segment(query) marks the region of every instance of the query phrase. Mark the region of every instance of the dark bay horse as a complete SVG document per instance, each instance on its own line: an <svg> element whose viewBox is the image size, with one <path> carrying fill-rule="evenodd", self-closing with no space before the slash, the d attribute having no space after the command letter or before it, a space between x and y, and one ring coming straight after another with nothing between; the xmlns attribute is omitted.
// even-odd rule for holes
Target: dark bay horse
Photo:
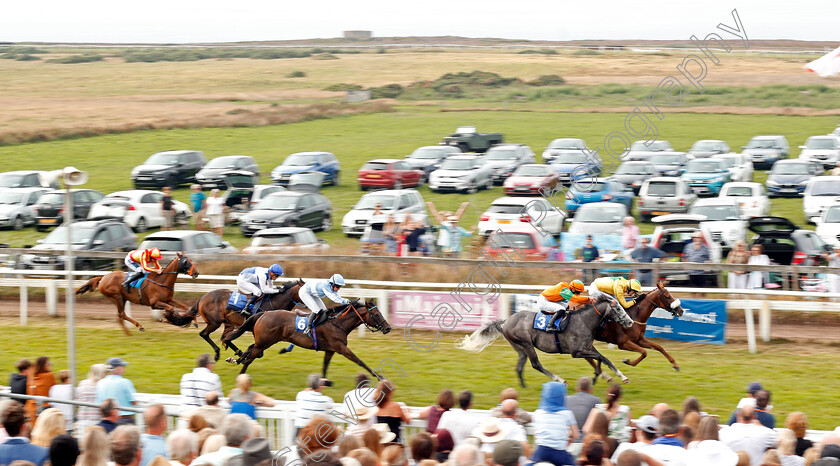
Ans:
<svg viewBox="0 0 840 466"><path fill-rule="evenodd" d="M568 311L570 320L564 333L555 334L532 328L536 313L527 311L518 312L506 320L498 320L485 325L459 342L457 346L467 351L480 352L488 346L500 336L504 337L516 351L519 357L516 369L522 387L526 387L522 371L528 358L533 368L541 372L553 380L564 382L561 378L544 368L538 358L536 350L551 353L569 354L574 358L590 358L604 363L626 383L630 381L610 361L596 350L593 344L593 336L596 329L607 320L613 320L625 327L632 326L632 319L617 305L613 305L607 301L589 303Z"/></svg>
<svg viewBox="0 0 840 466"><path fill-rule="evenodd" d="M229 337L236 327L242 327L247 318L236 311L232 311L226 308L228 300L233 291L226 289L217 289L202 296L188 311L191 316L201 316L207 325L200 333L201 337L213 348L216 362L220 356L220 347L215 344L209 336L221 326L224 325L221 341L225 348L229 347L234 350L238 357L243 353L231 342ZM280 310L291 310L299 300L298 294L300 287L305 283L300 279L294 285L278 293L267 295L266 299L258 300L259 310L265 311ZM235 338L245 332L236 333ZM259 316L250 316L254 318Z"/></svg>
<svg viewBox="0 0 840 466"><path fill-rule="evenodd" d="M245 373L249 365L256 359L262 356L264 351L279 341L286 341L305 349L324 351L322 377L326 377L331 358L337 353L361 366L378 379L381 378L350 350L347 345L347 336L358 327L364 324L370 332L382 331L384 335L391 331L391 327L379 311L373 300L363 303L356 301L327 310L330 314L327 320L313 329L318 345L316 350L313 340L295 328L295 316L307 314L285 311L270 311L263 314L253 323L254 342L239 359L228 358L228 362L244 365L240 373Z"/></svg>
<svg viewBox="0 0 840 466"><path fill-rule="evenodd" d="M118 312L118 321L127 335L131 335L123 323L127 320L132 323L142 332L144 328L140 323L125 314L125 302L129 302L163 310L162 318L172 324L185 327L190 325L193 321L193 316L188 315L188 306L173 299L174 295L174 286L179 273L190 275L194 278L198 277L199 272L188 257L179 252L176 258L167 265L160 274L154 272L150 272L139 288L131 288L127 292L122 284L127 272L119 271L114 271L100 277L94 277L75 291L75 294L80 295L88 291L98 291L116 305Z"/></svg>

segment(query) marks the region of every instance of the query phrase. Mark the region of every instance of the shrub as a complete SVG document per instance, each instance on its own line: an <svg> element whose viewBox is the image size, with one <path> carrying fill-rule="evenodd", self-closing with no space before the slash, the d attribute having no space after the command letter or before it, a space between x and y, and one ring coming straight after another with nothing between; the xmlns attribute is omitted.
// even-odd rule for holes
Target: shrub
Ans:
<svg viewBox="0 0 840 466"><path fill-rule="evenodd" d="M528 49L517 52L519 54L537 54L552 55L556 55L558 54L557 50L553 49Z"/></svg>
<svg viewBox="0 0 840 466"><path fill-rule="evenodd" d="M550 86L561 85L565 84L565 80L561 76L554 74L546 75L539 76L536 80L526 83L533 86Z"/></svg>
<svg viewBox="0 0 840 466"><path fill-rule="evenodd" d="M573 51L573 55L583 56L600 55L601 55L601 53L597 51L589 49L581 49L574 52Z"/></svg>
<svg viewBox="0 0 840 466"><path fill-rule="evenodd" d="M39 49L35 47L27 46L8 46L6 47L0 47L0 53L7 53L24 55L41 54L45 54L49 53L48 51L43 49Z"/></svg>
<svg viewBox="0 0 840 466"><path fill-rule="evenodd" d="M41 58L37 56L28 54L22 54L24 55L20 55L15 59L18 61L32 61L41 60Z"/></svg>
<svg viewBox="0 0 840 466"><path fill-rule="evenodd" d="M361 85L344 83L337 83L324 88L325 91L338 92L353 91L358 90L362 90L363 88Z"/></svg>
<svg viewBox="0 0 840 466"><path fill-rule="evenodd" d="M297 70L289 73L285 76L288 78L299 78L306 77L306 73L302 71Z"/></svg>
<svg viewBox="0 0 840 466"><path fill-rule="evenodd" d="M605 94L623 94L629 92L629 88L625 86L617 84L610 83L599 86L601 91Z"/></svg>
<svg viewBox="0 0 840 466"><path fill-rule="evenodd" d="M399 96L403 91L403 87L398 84L389 84L382 86L378 87L370 88L371 92L371 99L390 98L395 98Z"/></svg>
<svg viewBox="0 0 840 466"><path fill-rule="evenodd" d="M316 60L332 60L339 59L339 57L329 53L320 53L322 54L313 55L312 58Z"/></svg>
<svg viewBox="0 0 840 466"><path fill-rule="evenodd" d="M82 63L91 62L101 61L105 58L98 54L82 54L80 55L72 55L64 57L47 60L47 63L70 64Z"/></svg>

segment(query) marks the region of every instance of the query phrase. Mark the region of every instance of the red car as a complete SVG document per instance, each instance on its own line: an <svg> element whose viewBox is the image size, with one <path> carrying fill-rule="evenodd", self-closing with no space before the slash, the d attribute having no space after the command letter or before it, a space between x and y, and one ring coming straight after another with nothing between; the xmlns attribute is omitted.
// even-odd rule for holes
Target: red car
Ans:
<svg viewBox="0 0 840 466"><path fill-rule="evenodd" d="M561 254L557 240L552 236L535 229L532 225L518 226L510 225L501 230L494 231L488 238L484 246L485 253L492 257L502 256L515 260L533 260L550 261L561 260Z"/></svg>
<svg viewBox="0 0 840 466"><path fill-rule="evenodd" d="M378 159L367 162L358 172L357 180L362 190L373 188L401 189L405 187L415 187L420 185L425 173L421 170L414 169L403 160L395 159Z"/></svg>
<svg viewBox="0 0 840 466"><path fill-rule="evenodd" d="M540 193L540 188L550 192L557 184L559 179L559 174L548 165L536 164L525 164L517 168L503 183L503 187L506 195L536 195Z"/></svg>

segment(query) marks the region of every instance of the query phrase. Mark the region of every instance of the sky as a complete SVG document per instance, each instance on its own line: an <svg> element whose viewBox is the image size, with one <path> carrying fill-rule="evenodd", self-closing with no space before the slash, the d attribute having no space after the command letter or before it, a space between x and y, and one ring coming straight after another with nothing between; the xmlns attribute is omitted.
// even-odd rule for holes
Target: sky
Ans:
<svg viewBox="0 0 840 466"><path fill-rule="evenodd" d="M610 0L423 0L419 1L379 0L326 0L305 2L282 0L147 0L137 1L91 0L30 0L6 2L0 17L0 41L17 42L33 41L54 42L176 43L277 40L339 37L344 29L372 30L375 36L433 36L446 35L548 40L621 39L687 39L692 35L703 37L716 29L718 23L733 24L731 10L736 9L750 39L785 39L839 41L840 0L805 0L797 2L776 0L636 1Z"/></svg>

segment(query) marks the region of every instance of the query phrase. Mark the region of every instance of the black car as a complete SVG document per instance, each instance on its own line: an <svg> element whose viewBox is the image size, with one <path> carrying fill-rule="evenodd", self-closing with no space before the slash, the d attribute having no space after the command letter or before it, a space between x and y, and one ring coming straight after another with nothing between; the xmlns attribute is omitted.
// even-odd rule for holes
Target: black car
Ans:
<svg viewBox="0 0 840 466"><path fill-rule="evenodd" d="M825 243L814 231L801 229L786 218L776 217L755 217L749 219L748 229L757 235L753 240L751 245L759 244L764 248L764 252L775 264L784 265L795 265L810 266L821 265L823 254L832 252L831 246Z"/></svg>
<svg viewBox="0 0 840 466"><path fill-rule="evenodd" d="M39 231L45 231L49 228L61 225L64 219L64 210L65 190L55 190L43 194L33 208L35 219L36 229ZM92 205L101 200L104 196L101 192L88 189L70 189L72 201L74 219L86 219Z"/></svg>
<svg viewBox="0 0 840 466"><path fill-rule="evenodd" d="M204 155L201 151L179 150L160 152L152 155L142 164L133 169L130 176L135 189L150 188L161 188L166 186L176 188L181 185L195 182L196 174L205 166L206 162Z"/></svg>
<svg viewBox="0 0 840 466"><path fill-rule="evenodd" d="M253 184L259 183L259 169L257 164L253 157L241 155L229 155L215 158L211 160L195 175L196 183L201 185L202 189L228 189L224 179L228 173L234 172L238 174L247 173L251 174Z"/></svg>
<svg viewBox="0 0 840 466"><path fill-rule="evenodd" d="M285 191L269 195L253 207L250 212L243 217L241 223L241 230L245 236L251 236L254 232L268 228L300 226L316 230L329 231L332 226L331 211L332 207L330 201L320 193Z"/></svg>
<svg viewBox="0 0 840 466"><path fill-rule="evenodd" d="M78 270L112 269L114 264L113 259L84 257L83 251L129 251L137 247L137 238L127 225L117 220L100 220L96 221L72 222L72 248L74 252L74 268ZM20 266L24 269L37 269L60 270L65 268L65 256L38 255L38 251L64 251L67 247L67 233L66 226L59 226L26 253L20 256Z"/></svg>

